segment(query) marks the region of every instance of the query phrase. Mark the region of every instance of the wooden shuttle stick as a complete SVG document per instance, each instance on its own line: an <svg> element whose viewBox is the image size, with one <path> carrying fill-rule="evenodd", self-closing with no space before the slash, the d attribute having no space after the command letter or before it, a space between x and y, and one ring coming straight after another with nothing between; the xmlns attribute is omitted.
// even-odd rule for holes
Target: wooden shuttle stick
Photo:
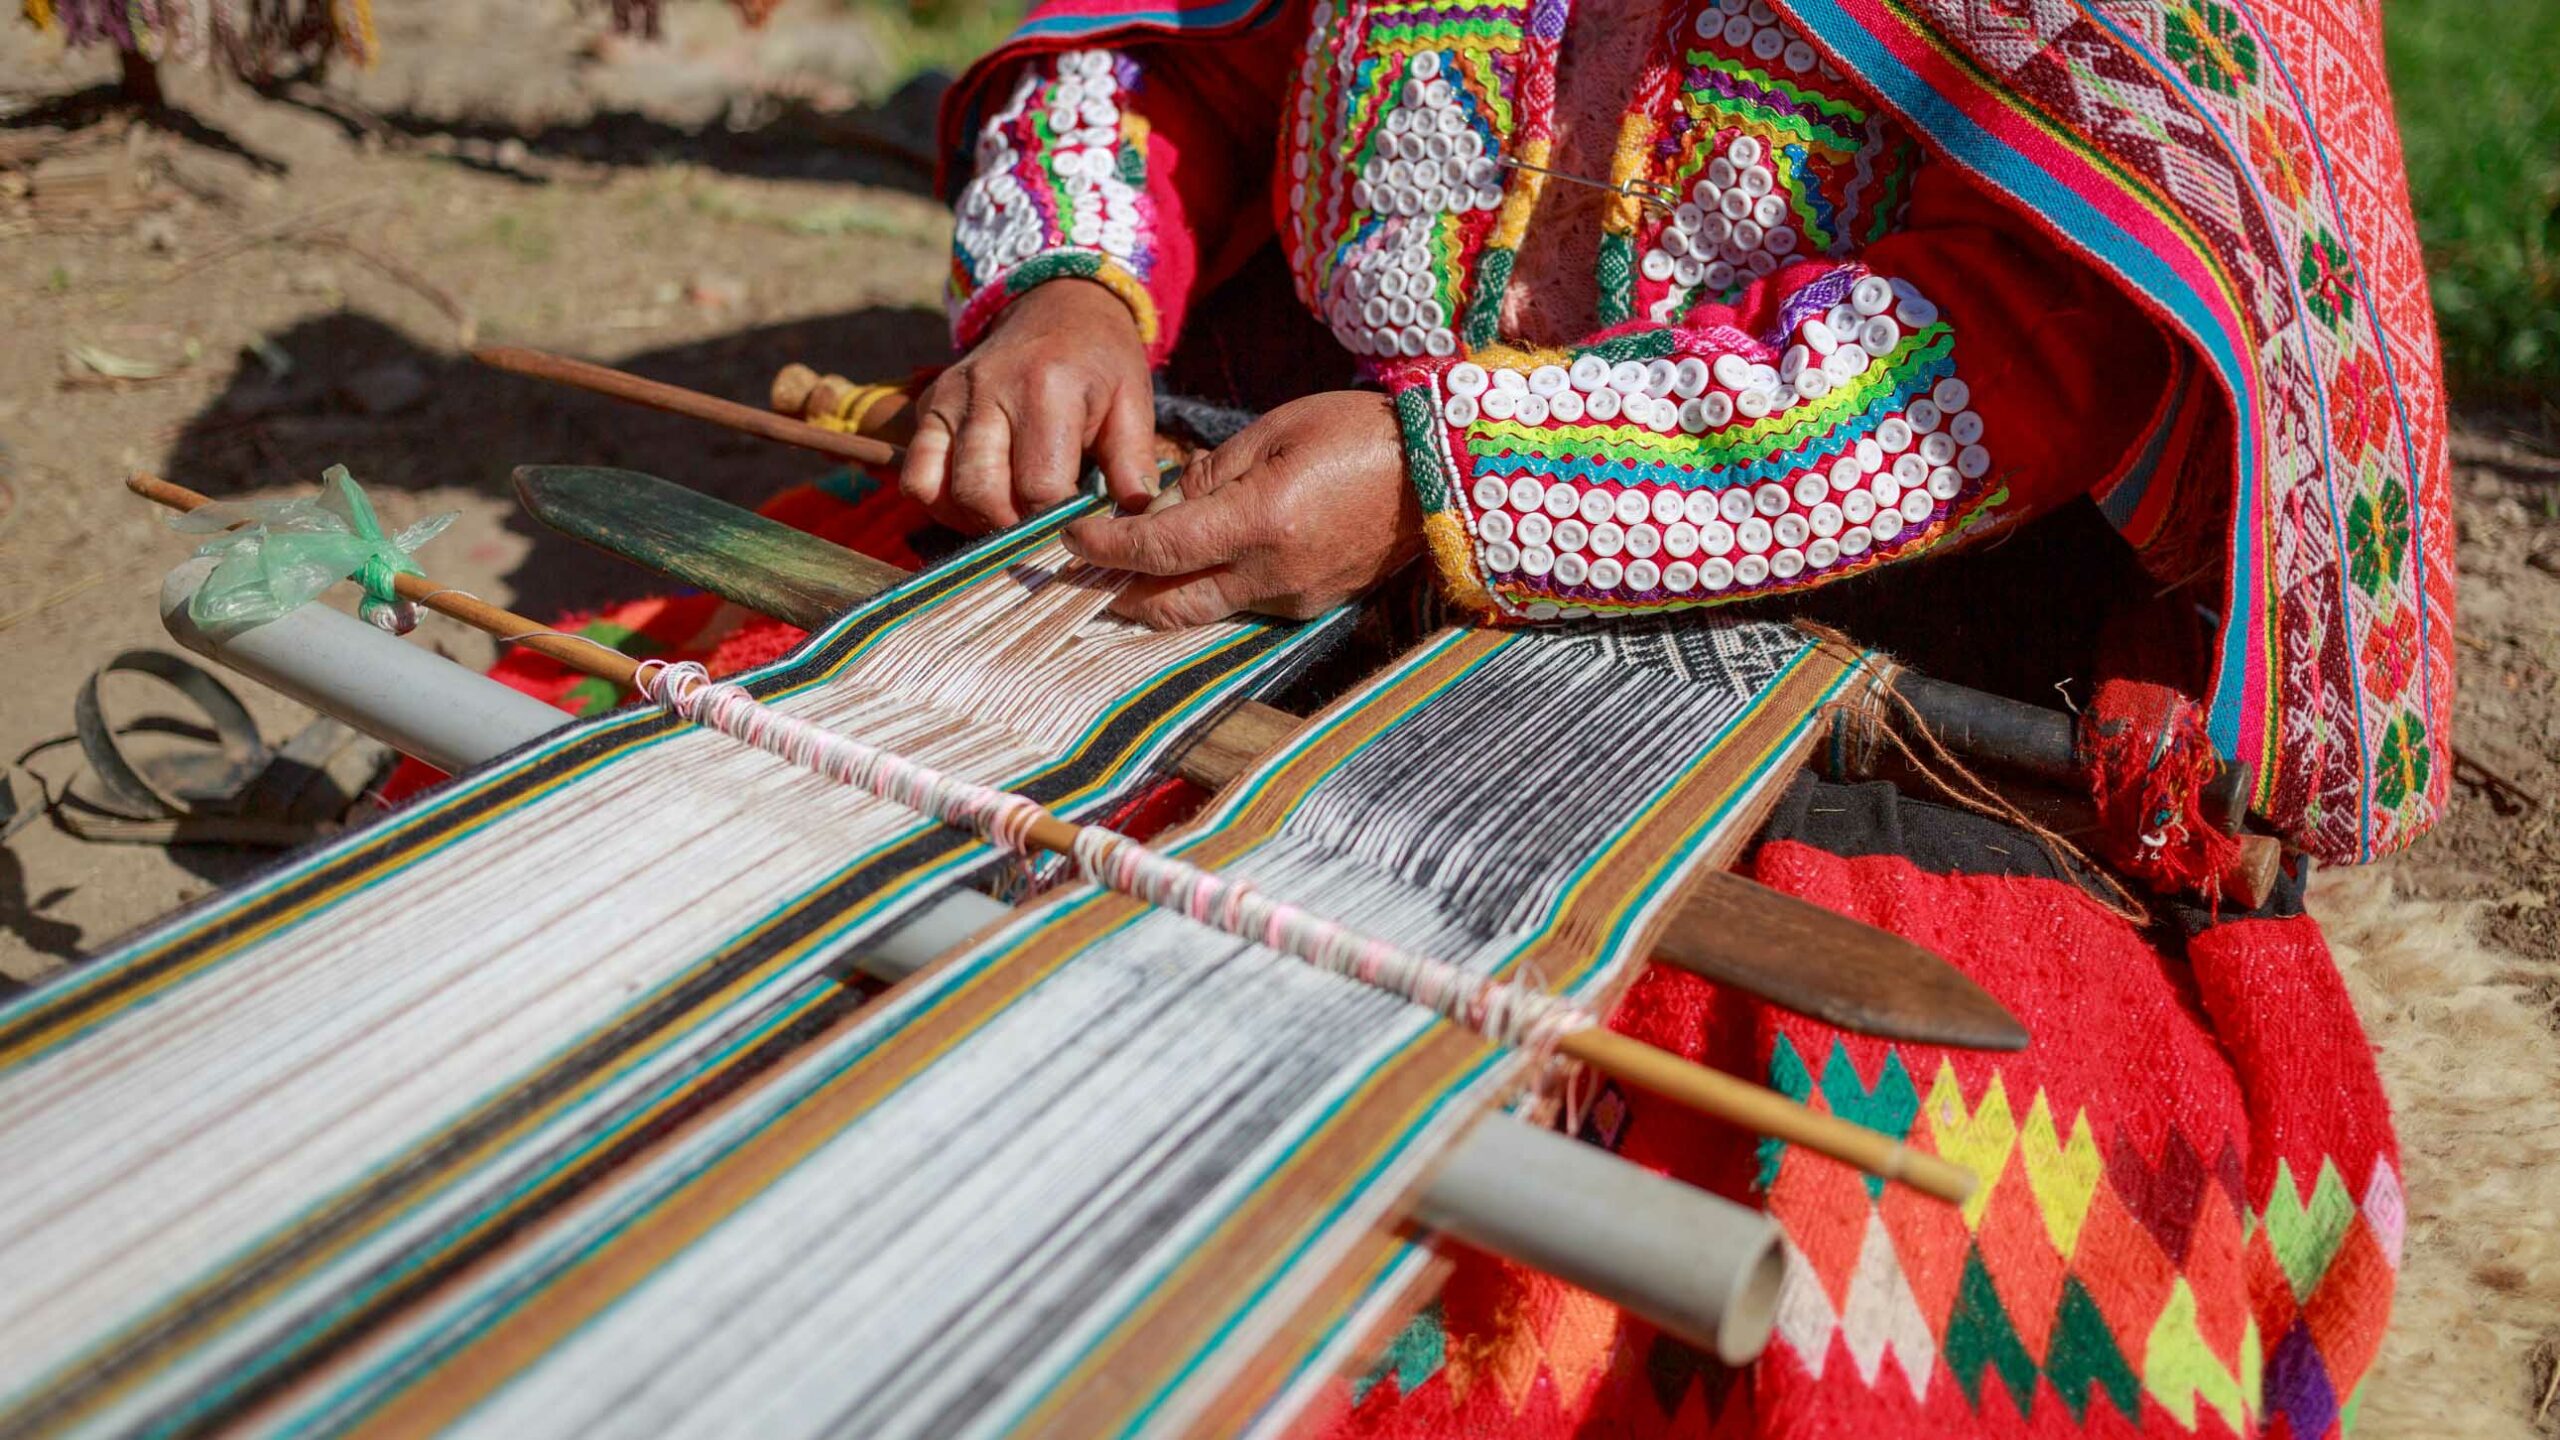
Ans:
<svg viewBox="0 0 2560 1440"><path fill-rule="evenodd" d="M493 368L566 385L729 428L859 464L897 464L903 456L903 448L868 437L825 428L794 418L587 362L523 347L491 346L474 349L472 358Z"/></svg>

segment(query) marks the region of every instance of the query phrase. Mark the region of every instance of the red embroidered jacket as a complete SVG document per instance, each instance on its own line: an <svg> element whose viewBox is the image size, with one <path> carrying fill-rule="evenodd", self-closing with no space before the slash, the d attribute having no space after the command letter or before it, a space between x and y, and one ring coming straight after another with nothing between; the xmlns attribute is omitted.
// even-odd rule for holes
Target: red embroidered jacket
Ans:
<svg viewBox="0 0 2560 1440"><path fill-rule="evenodd" d="M1556 145L1558 37L1539 35L1528 10L1417 35L1388 8L1314 14L1204 47L1057 52L1021 66L977 136L974 175L959 196L953 297L960 343L970 344L1014 293L1058 275L1098 280L1127 300L1156 356L1170 350L1190 306L1264 233L1250 212L1265 192L1302 296L1395 398L1431 550L1454 599L1516 621L1652 610L1809 587L2015 520L2102 482L2164 398L2167 346L2136 308L2021 217L1921 150L1760 0L1662 6L1672 31L1621 88L1632 97L1612 149L1577 177ZM1590 250L1600 328L1570 337L1506 334L1504 297L1525 234L1577 178L1616 186Z"/></svg>

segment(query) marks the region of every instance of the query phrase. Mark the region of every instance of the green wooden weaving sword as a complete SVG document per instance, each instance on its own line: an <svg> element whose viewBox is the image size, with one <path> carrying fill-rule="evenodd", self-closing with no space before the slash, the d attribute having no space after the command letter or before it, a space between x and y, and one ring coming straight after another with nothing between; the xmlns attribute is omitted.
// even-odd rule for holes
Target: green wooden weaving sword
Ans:
<svg viewBox="0 0 2560 1440"><path fill-rule="evenodd" d="M1656 958L1826 1023L1885 1039L1990 1050L2019 1050L2029 1038L2023 1026L1984 990L1926 948L1726 871L1709 871L1692 881L1656 941ZM586 466L524 466L513 477L526 510L544 525L651 571L793 625L816 630L907 577L903 570L709 496L638 471ZM1251 703L1236 707L1176 758L1176 772L1214 791L1237 777L1294 731L1299 719L1273 707Z"/></svg>

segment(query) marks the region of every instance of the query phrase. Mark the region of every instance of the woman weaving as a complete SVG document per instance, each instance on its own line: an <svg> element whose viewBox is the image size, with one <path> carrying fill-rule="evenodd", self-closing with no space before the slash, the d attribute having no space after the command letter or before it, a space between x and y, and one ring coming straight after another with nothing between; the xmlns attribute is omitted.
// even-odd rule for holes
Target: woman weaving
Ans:
<svg viewBox="0 0 2560 1440"><path fill-rule="evenodd" d="M1499 624L1627 617L1810 591L1873 570L1854 629L1869 643L2070 629L2039 675L2164 681L2100 694L2165 737L2256 766L2256 813L2312 856L2351 863L2408 843L2443 803L2451 634L2440 385L2370 14L2326 0L1986 6L1759 0L1058 1L965 78L945 114L957 209L953 303L963 357L922 395L902 489L956 528L998 529L1065 499L1089 456L1127 512L1072 527L1071 549L1138 576L1120 608L1153 625L1325 610L1425 555L1448 602ZM1999 1061L1851 1040L1657 971L1615 1022L1899 1135L1924 1105L1994 1187L1960 1213L1925 1213L1814 1159L1737 1142L1610 1097L1593 1138L1769 1208L1790 1235L1788 1295L1770 1357L1737 1378L1540 1277L1470 1260L1370 1377L1336 1397L1344 1433L2337 1433L2380 1336L2400 1234L2395 1151L2371 1062L2295 884L2267 914L2141 929L2092 905L2035 846L1992 822L1866 789L1796 792L1757 856L1761 879L1924 941L2026 1018L2037 1045ZM1137 514L1153 487L1151 371L1202 353L1275 408L1179 477L1188 504ZM1957 583L1898 564L2042 523L2042 576ZM1329 339L1252 314L1239 274L1276 255Z"/></svg>

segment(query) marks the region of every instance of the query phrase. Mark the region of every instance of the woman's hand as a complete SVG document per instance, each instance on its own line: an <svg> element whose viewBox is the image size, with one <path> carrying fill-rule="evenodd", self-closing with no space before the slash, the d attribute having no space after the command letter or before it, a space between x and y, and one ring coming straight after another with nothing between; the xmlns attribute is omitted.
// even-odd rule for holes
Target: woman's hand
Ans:
<svg viewBox="0 0 2560 1440"><path fill-rule="evenodd" d="M1063 279L1044 283L1013 300L977 346L933 382L916 403L916 429L900 477L901 489L944 524L972 533L1006 528L1073 495L1088 452L1102 468L1111 495L1125 507L1142 506L1154 490L1154 423L1150 372L1134 319L1118 296L1088 281Z"/></svg>
<svg viewBox="0 0 2560 1440"><path fill-rule="evenodd" d="M1091 516L1068 527L1062 538L1069 552L1098 565L1137 573L1113 608L1125 616L1162 629L1205 623L1245 609L1294 619L1314 616L1381 581L1420 552L1420 508L1406 483L1399 431L1388 398L1376 393L1341 391L1314 395L1274 409L1216 450L1197 456L1180 478L1184 501L1147 515Z"/></svg>

